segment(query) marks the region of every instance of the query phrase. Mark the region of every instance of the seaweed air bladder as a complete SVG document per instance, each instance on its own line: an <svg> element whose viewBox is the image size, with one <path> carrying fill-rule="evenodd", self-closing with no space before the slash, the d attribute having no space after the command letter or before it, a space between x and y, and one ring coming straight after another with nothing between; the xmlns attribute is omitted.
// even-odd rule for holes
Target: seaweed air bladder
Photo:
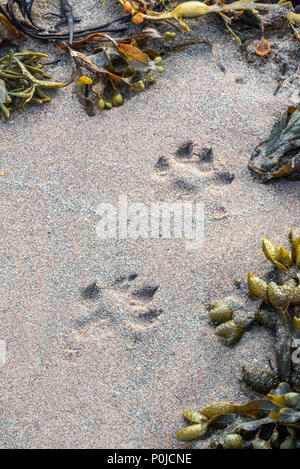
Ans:
<svg viewBox="0 0 300 469"><path fill-rule="evenodd" d="M241 387L264 396L240 405L221 402L212 404L200 411L183 411L183 417L190 425L179 431L176 436L177 440L192 443L213 434L212 448L237 449L292 449L300 447L300 359L299 354L300 336L300 238L295 236L292 228L289 235L290 251L286 250L282 244L279 248L267 238L262 239L262 251L272 266L274 279L271 283L249 272L248 277L248 294L251 299L260 299L261 303L250 323L257 323L274 333L274 352L277 370L246 366L242 367ZM214 301L207 316L216 327L215 334L225 339L225 345L230 347L237 343L246 331L239 323L238 312L234 306L221 301Z"/></svg>
<svg viewBox="0 0 300 469"><path fill-rule="evenodd" d="M274 14L274 17L285 17L298 39L300 37L296 27L300 22L300 14L295 11L291 3L274 4L260 3L253 0L239 0L232 3L226 4L222 1L208 5L209 1L205 2L191 1L181 3L174 8L163 12L158 12L151 9L146 9L143 2L130 2L131 8L132 19L135 24L140 24L144 21L164 21L168 22L173 21L179 24L181 28L188 32L190 31L189 26L182 20L201 17L212 13L217 14L222 18L229 33L233 36L237 43L242 44L240 39L230 26L233 20L247 12L253 16L258 24L261 28L261 37L256 47L256 54L262 56L268 54L270 50L270 46L264 35L264 19L262 13ZM123 7L129 11L128 1L119 0Z"/></svg>

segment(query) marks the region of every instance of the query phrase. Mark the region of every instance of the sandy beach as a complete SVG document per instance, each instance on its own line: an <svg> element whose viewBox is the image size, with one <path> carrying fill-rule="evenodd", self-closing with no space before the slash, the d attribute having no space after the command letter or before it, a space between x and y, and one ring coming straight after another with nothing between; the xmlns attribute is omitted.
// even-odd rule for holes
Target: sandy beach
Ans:
<svg viewBox="0 0 300 469"><path fill-rule="evenodd" d="M163 61L165 72L144 92L126 98L123 105L90 118L85 114L72 85L52 93L53 101L43 106L30 106L21 114L14 112L8 122L0 126L1 216L1 281L0 338L6 342L7 351L6 362L0 366L0 448L177 448L182 445L175 440L176 432L184 426L182 410L196 410L216 401L245 402L246 398L239 386L240 368L245 363L262 363L267 366L273 337L259 326L252 327L236 346L227 349L217 337L205 314L210 302L229 297L243 306L246 315L253 316L257 303L248 300L244 293L248 271L263 275L270 268L261 252L261 240L264 235L279 246L286 239L291 225L300 233L300 198L299 181L280 180L263 185L252 177L247 165L254 148L268 136L279 113L287 107L287 96L283 93L274 94L279 85L265 60L261 66L249 63L220 21L214 17L189 22L193 36L208 41L166 55ZM131 203L202 203L204 207L204 244L198 249L187 250L185 240L160 238L102 240L97 236L98 208L101 203L117 204L120 196L125 195ZM85 20L94 23L109 20L119 8L98 4ZM55 80L68 80L72 71L66 56L60 63L47 67ZM52 58L62 53L51 44L42 44L29 40L27 46L48 52ZM196 154L211 147L212 157L209 165L198 167ZM80 16L95 4L95 0L86 0L73 10ZM180 149L191 141L188 157L180 157ZM238 291L233 282L241 280L243 288ZM203 447L207 442L201 441L195 446ZM97 288L86 288L96 281Z"/></svg>

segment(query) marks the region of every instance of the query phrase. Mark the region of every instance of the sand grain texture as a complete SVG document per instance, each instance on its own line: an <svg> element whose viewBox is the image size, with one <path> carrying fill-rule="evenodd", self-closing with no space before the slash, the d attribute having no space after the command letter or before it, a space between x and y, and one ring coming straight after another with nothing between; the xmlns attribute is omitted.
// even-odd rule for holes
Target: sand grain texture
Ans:
<svg viewBox="0 0 300 469"><path fill-rule="evenodd" d="M237 346L227 350L216 337L204 314L210 301L238 294L233 279L246 279L247 270L264 275L269 267L260 250L261 237L266 236L279 245L292 225L299 229L299 182L283 181L262 185L253 180L247 168L247 162L255 146L268 135L279 112L285 108L285 95L274 95L277 83L272 76L247 64L236 45L218 22L212 20L193 22L197 35L211 38L212 46L198 44L169 56L164 63L166 71L148 91L134 96L119 108L87 118L71 87L59 91L48 106L28 108L22 116L14 112L9 122L0 126L1 181L1 289L0 338L7 341L7 363L0 368L0 447L8 448L178 448L174 435L184 425L181 412L188 409L196 410L218 400L243 402L246 398L239 389L238 378L242 363L267 363L272 337L257 327L246 334ZM97 207L102 201L116 204L120 194L126 194L133 202L172 201L203 202L205 207L205 243L202 249L189 251L181 240L114 240L103 242L96 235ZM195 151L212 147L213 161L200 166L194 153L187 158L178 158L177 148L192 140ZM55 79L68 79L71 70L62 63L50 68ZM98 287L97 293L83 296L83 290L96 280ZM100 21L110 17L100 4L95 11ZM85 0L81 8L93 7L95 0ZM169 163L160 168L155 165L162 158ZM54 56L57 52L47 45Z"/></svg>

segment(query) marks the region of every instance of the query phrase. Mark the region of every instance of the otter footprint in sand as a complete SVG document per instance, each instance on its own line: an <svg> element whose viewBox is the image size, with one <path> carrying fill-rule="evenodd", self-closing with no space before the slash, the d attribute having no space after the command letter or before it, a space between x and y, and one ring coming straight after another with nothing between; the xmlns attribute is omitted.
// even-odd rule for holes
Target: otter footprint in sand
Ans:
<svg viewBox="0 0 300 469"><path fill-rule="evenodd" d="M210 147L204 147L200 148L197 144L190 140L180 144L173 157L173 167L178 173L183 171L188 170L193 173L199 175L204 173L208 173L214 171L213 162L214 157L213 153L213 149Z"/></svg>
<svg viewBox="0 0 300 469"><path fill-rule="evenodd" d="M171 178L173 187L181 192L192 192L198 188L204 182L211 188L223 187L231 184L235 178L234 174L227 171L220 171L215 169L214 164L214 156L213 149L207 145L202 147L190 140L179 145L179 146L172 158L168 158L164 156L160 157L155 166L156 175L161 178L165 178L169 176Z"/></svg>
<svg viewBox="0 0 300 469"><path fill-rule="evenodd" d="M154 297L159 288L159 285L152 283L148 283L141 281L136 273L132 273L130 274L117 277L112 287L106 291L106 302L109 306L110 309L118 308L121 313L123 319L128 322L133 329L145 330L153 327L156 322L163 311L154 305L153 302Z"/></svg>
<svg viewBox="0 0 300 469"><path fill-rule="evenodd" d="M79 357L88 344L95 343L99 350L104 347L110 347L117 335L120 344L126 343L126 348L131 337L135 344L134 336L142 338L156 329L163 310L154 304L154 298L159 288L158 284L142 281L136 272L117 276L109 285L101 287L101 292L96 281L80 290L80 295L85 306L73 324L72 330L66 338L65 355L66 359L74 361ZM97 300L96 305L93 303Z"/></svg>
<svg viewBox="0 0 300 469"><path fill-rule="evenodd" d="M192 141L187 141L179 146L175 154L175 159L183 164L190 165L201 171L205 172L213 170L213 151L211 147L204 147L199 150Z"/></svg>
<svg viewBox="0 0 300 469"><path fill-rule="evenodd" d="M100 291L96 281L94 281L86 287L84 287L81 291L81 295L84 300L95 300L99 297Z"/></svg>

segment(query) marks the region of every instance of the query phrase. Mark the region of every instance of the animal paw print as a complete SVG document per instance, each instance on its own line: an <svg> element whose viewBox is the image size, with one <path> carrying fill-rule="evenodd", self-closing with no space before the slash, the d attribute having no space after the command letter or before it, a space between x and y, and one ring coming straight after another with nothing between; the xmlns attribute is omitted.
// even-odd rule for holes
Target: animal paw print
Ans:
<svg viewBox="0 0 300 469"><path fill-rule="evenodd" d="M179 146L175 154L175 159L182 164L189 165L197 169L202 172L207 172L213 170L213 151L211 147L204 147L200 150L197 151L197 149L192 141L187 141Z"/></svg>
<svg viewBox="0 0 300 469"><path fill-rule="evenodd" d="M65 356L67 360L75 361L83 353L88 344L95 343L97 347L110 348L115 341L115 337L119 335L118 343L121 349L125 347L129 349L133 348L143 341L152 330L153 334L159 325L160 317L164 311L154 304L154 298L159 289L159 285L145 282L139 278L136 272L119 276L109 285L100 289L96 281L83 288L80 293L86 307L86 312L78 317L66 339Z"/></svg>
<svg viewBox="0 0 300 469"><path fill-rule="evenodd" d="M154 297L159 289L159 285L150 283L146 283L140 280L137 273L131 273L131 274L118 277L113 286L107 293L107 300L112 303L117 302L120 308L127 317L126 319L130 324L132 328L139 330L145 330L151 328L158 320L163 311L155 306L153 303Z"/></svg>
<svg viewBox="0 0 300 469"><path fill-rule="evenodd" d="M214 159L213 148L205 146L201 148L191 140L185 142L179 146L173 158L160 157L155 166L156 177L163 178L170 177L173 187L180 192L192 192L196 190L198 186L205 182L210 188L223 188L232 183L235 177L231 172L216 170L214 166Z"/></svg>

